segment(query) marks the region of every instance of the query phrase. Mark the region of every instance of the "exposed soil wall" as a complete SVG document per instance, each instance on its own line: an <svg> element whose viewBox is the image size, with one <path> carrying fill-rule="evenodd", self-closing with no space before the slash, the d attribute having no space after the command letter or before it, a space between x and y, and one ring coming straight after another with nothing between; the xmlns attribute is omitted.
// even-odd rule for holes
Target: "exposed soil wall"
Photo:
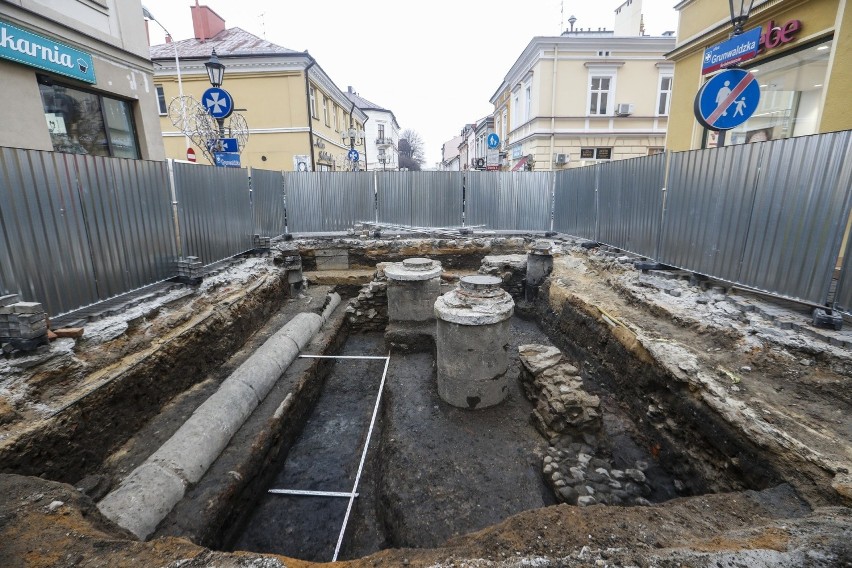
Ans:
<svg viewBox="0 0 852 568"><path fill-rule="evenodd" d="M231 301L213 305L162 337L141 354L135 353L116 363L101 387L50 417L33 423L22 433L0 443L0 472L39 476L72 484L98 469L105 458L162 409L169 400L201 380L224 361L281 306L287 297L288 283L278 275L271 275Z"/></svg>

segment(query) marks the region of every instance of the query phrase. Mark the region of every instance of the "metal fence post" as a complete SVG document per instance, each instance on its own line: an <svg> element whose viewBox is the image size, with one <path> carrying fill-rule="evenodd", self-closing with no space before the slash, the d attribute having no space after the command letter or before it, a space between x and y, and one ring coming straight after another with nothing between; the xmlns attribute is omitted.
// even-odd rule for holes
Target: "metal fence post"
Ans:
<svg viewBox="0 0 852 568"><path fill-rule="evenodd" d="M170 189L171 201L173 216L173 220L175 231L176 245L179 257L184 256L179 219L178 205L174 168L174 159L167 159L168 174Z"/></svg>

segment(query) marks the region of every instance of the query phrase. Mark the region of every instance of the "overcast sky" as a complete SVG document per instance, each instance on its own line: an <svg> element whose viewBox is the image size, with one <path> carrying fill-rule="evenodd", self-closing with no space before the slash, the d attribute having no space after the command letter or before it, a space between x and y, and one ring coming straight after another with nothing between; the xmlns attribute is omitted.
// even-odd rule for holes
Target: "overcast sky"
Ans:
<svg viewBox="0 0 852 568"><path fill-rule="evenodd" d="M625 0L428 0L416 3L402 0L323 1L239 0L202 0L198 3L209 6L226 21L226 27L238 27L286 48L308 51L342 91L351 85L361 96L394 112L401 128L417 130L424 142L427 168L440 160L441 145L459 133L463 126L493 112L489 99L533 36L556 36L572 14L577 18L575 28L613 28L614 10ZM143 0L143 4L177 40L192 37L191 8L195 0ZM659 35L666 30L676 30L677 14L673 7L675 0L644 0L646 34ZM152 44L162 43L165 35L154 22L149 26Z"/></svg>

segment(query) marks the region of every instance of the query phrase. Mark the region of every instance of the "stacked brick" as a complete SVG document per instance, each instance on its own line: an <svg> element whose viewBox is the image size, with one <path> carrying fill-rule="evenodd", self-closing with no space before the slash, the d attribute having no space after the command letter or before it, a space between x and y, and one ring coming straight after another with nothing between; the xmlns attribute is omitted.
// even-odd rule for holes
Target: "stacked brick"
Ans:
<svg viewBox="0 0 852 568"><path fill-rule="evenodd" d="M47 342L48 327L47 322L47 315L41 303L33 302L22 302L17 294L0 296L0 342L9 344L14 348L24 350L31 350Z"/></svg>
<svg viewBox="0 0 852 568"><path fill-rule="evenodd" d="M384 332L388 324L388 314L387 281L382 268L383 263L380 263L374 279L360 290L358 296L349 302L346 311L351 330L360 332L375 331Z"/></svg>
<svg viewBox="0 0 852 568"><path fill-rule="evenodd" d="M525 297L525 285L527 265L527 255L513 255L487 256L483 258L479 272L480 274L496 276L502 279L501 288L510 294L517 303Z"/></svg>
<svg viewBox="0 0 852 568"><path fill-rule="evenodd" d="M263 249L267 250L271 248L271 237L261 237L258 233L253 236L253 249Z"/></svg>
<svg viewBox="0 0 852 568"><path fill-rule="evenodd" d="M199 258L194 256L180 257L177 262L177 277L182 280L193 281L201 281L203 277L203 264Z"/></svg>

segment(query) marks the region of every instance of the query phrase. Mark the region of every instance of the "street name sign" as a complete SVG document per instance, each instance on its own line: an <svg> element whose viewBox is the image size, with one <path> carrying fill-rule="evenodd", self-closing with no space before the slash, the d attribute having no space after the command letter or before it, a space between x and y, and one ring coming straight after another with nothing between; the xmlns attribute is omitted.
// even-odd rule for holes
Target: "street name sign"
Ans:
<svg viewBox="0 0 852 568"><path fill-rule="evenodd" d="M760 45L762 28L757 27L733 37L723 42L705 49L702 67L702 76L721 69L733 66L753 58L757 55Z"/></svg>
<svg viewBox="0 0 852 568"><path fill-rule="evenodd" d="M241 167L240 156L238 153L224 152L214 152L215 165L221 167Z"/></svg>

